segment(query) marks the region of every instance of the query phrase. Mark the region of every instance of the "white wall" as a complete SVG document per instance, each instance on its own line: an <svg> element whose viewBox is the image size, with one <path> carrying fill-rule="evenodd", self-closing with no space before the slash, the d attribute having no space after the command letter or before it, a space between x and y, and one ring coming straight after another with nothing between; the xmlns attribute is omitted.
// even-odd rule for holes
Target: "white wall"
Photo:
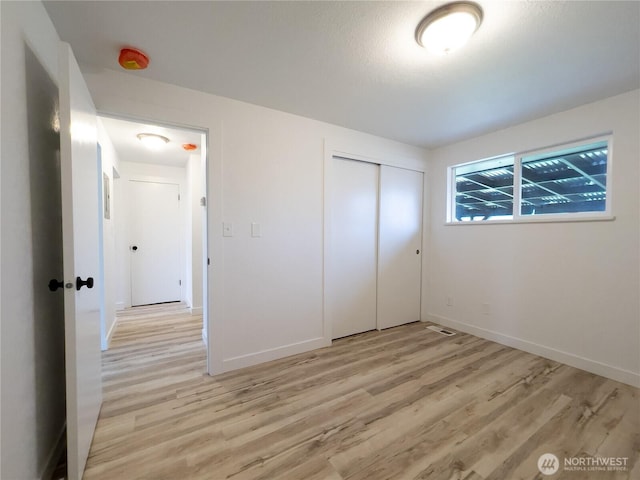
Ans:
<svg viewBox="0 0 640 480"><path fill-rule="evenodd" d="M100 118L98 118L98 140L102 149L102 173L108 176L110 185L110 218L106 219L103 214L101 215L103 238L104 291L104 318L101 327L102 349L106 350L114 330L116 317L116 286L117 282L116 255L116 218L118 214L115 201L117 176L113 174L119 172L119 158ZM100 196L104 197L102 189L105 185L102 184Z"/></svg>
<svg viewBox="0 0 640 480"><path fill-rule="evenodd" d="M117 295L116 303L127 308L131 307L131 287L130 248L131 242L129 235L129 202L130 195L128 187L130 181L145 181L178 184L181 196L180 211L181 230L186 232L187 224L187 216L191 214L189 202L184 198L187 187L186 169L182 167L175 167L132 162L125 158L120 158L120 179L118 180L120 187L116 193L120 196L116 200L117 213L115 227L117 233L116 248L116 253L118 268L116 284ZM185 282L187 275L187 265L185 241L185 236L182 235L180 249L181 275L182 284L181 289L181 300L187 301Z"/></svg>
<svg viewBox="0 0 640 480"><path fill-rule="evenodd" d="M640 146L639 124L640 92L634 91L433 151L432 156L430 189L431 216L429 268L431 272L429 285L425 285L424 294L428 300L428 312L434 321L492 339L631 384L640 385L640 336L639 281L640 219L638 187ZM599 222L445 226L447 167L458 163L575 140L613 131L613 174L606 180L613 193L612 202L615 221ZM482 314L482 303L490 303L491 315ZM454 305L447 308L446 297L453 296Z"/></svg>
<svg viewBox="0 0 640 480"><path fill-rule="evenodd" d="M203 128L209 131L208 215L210 268L209 273L209 315L210 371L219 372L327 345L323 321L323 172L325 141L334 149L374 158L383 158L400 165L424 167L425 150L285 113L112 71L92 72L85 75L97 108L103 112ZM249 228L253 221L262 225L262 238L251 238ZM234 237L222 237L222 222L233 223Z"/></svg>
<svg viewBox="0 0 640 480"><path fill-rule="evenodd" d="M1 303L1 437L0 478L5 479L40 479L57 460L55 447L63 432L65 418L64 325L62 291L48 292L47 283L52 278L62 278L59 164L59 137L54 128L58 70L58 37L41 3L31 2L0 2L1 64L2 75L1 92L1 155L2 160Z"/></svg>

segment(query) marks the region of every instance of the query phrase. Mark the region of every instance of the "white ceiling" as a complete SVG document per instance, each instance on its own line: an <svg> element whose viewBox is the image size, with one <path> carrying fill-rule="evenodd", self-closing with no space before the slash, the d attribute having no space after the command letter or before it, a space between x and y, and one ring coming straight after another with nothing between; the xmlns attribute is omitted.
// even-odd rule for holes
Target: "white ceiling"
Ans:
<svg viewBox="0 0 640 480"><path fill-rule="evenodd" d="M117 58L120 47L133 45L147 52L151 60L148 70L132 74L282 110L413 144L434 147L577 106L640 87L640 2L584 1L479 1L484 11L484 23L465 49L437 58L418 46L413 37L418 22L443 1L412 2L288 2L92 1L44 2L61 38L71 44L80 63L87 67L119 69Z"/></svg>
<svg viewBox="0 0 640 480"><path fill-rule="evenodd" d="M190 155L200 153L202 133L194 131L126 120L107 117L99 117L114 146L120 161L143 163L180 167L184 167ZM156 150L152 150L145 146L136 136L140 133L152 133L168 137L169 143ZM198 149L190 151L185 151L183 145L188 143L195 144Z"/></svg>

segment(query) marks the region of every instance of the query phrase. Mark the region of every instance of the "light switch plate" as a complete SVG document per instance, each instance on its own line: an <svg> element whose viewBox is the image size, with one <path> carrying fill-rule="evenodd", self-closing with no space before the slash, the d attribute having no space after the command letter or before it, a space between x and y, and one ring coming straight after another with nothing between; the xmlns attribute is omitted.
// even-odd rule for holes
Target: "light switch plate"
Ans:
<svg viewBox="0 0 640 480"><path fill-rule="evenodd" d="M232 237L233 235L233 227L232 223L228 222L224 222L223 225L223 237Z"/></svg>
<svg viewBox="0 0 640 480"><path fill-rule="evenodd" d="M254 237L261 237L261 227L260 223L251 223L251 236Z"/></svg>

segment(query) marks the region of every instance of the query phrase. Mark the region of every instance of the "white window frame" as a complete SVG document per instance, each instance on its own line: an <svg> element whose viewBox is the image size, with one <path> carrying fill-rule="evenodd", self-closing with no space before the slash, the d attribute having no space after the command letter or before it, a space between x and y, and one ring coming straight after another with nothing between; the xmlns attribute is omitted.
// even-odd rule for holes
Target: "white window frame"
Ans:
<svg viewBox="0 0 640 480"><path fill-rule="evenodd" d="M612 186L613 172L613 133L608 133L569 142L546 147L501 155L449 166L447 170L447 200L446 225L480 225L526 223L573 222L586 221L601 221L614 220L612 206L613 190ZM554 213L533 215L529 214L521 215L522 175L522 158L537 155L543 156L550 153L577 148L599 142L607 142L607 161L605 210L597 212L582 212ZM463 167L493 160L499 161L513 157L513 214L511 219L490 219L479 221L459 221L455 219L455 206L457 189L456 184L456 169Z"/></svg>

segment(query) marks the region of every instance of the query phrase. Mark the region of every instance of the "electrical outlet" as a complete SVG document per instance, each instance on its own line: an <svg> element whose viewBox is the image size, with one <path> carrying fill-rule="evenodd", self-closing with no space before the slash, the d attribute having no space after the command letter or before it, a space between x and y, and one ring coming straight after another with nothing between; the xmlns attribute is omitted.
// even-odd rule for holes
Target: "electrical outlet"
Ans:
<svg viewBox="0 0 640 480"><path fill-rule="evenodd" d="M447 306L453 306L454 303L453 298L452 296L447 296L446 301Z"/></svg>
<svg viewBox="0 0 640 480"><path fill-rule="evenodd" d="M490 315L491 311L491 308L489 303L483 303L482 306L482 313L485 315Z"/></svg>

